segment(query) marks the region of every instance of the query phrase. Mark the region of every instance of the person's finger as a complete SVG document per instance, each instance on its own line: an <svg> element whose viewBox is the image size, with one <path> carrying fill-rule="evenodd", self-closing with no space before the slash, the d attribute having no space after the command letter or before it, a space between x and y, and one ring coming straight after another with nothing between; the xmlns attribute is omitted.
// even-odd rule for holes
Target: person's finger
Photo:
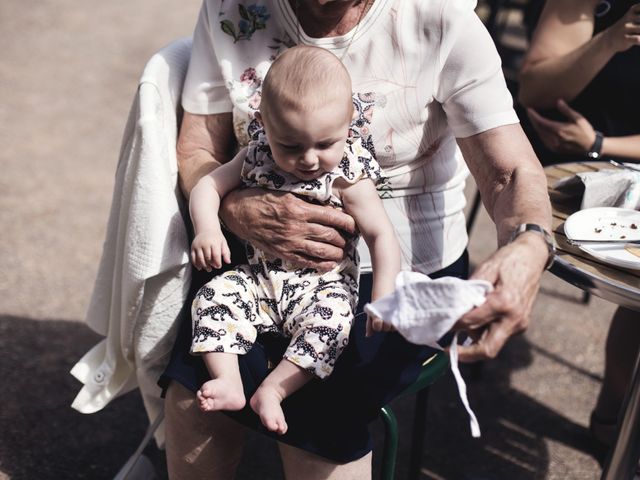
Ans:
<svg viewBox="0 0 640 480"><path fill-rule="evenodd" d="M305 236L307 240L331 245L343 250L347 243L348 233L338 229L317 223L307 223Z"/></svg>
<svg viewBox="0 0 640 480"><path fill-rule="evenodd" d="M637 45L640 44L640 33L638 34L625 34L625 38L629 43Z"/></svg>
<svg viewBox="0 0 640 480"><path fill-rule="evenodd" d="M329 244L307 240L301 240L296 248L294 248L292 253L298 254L310 258L319 259L323 261L340 262L344 257L344 250Z"/></svg>
<svg viewBox="0 0 640 480"><path fill-rule="evenodd" d="M557 99L557 107L558 111L574 122L580 121L583 117L579 112L573 109L562 99Z"/></svg>
<svg viewBox="0 0 640 480"><path fill-rule="evenodd" d="M373 317L372 320L372 327L374 331L379 332L383 330L384 325L383 321L379 318L377 317Z"/></svg>
<svg viewBox="0 0 640 480"><path fill-rule="evenodd" d="M209 267L207 262L206 262L204 254L201 248L198 248L196 254L197 263L198 269L204 269L208 272L210 271L210 267Z"/></svg>
<svg viewBox="0 0 640 480"><path fill-rule="evenodd" d="M212 245L210 248L210 256L209 261L210 265L217 269L221 268L221 256L219 247L216 245Z"/></svg>
<svg viewBox="0 0 640 480"><path fill-rule="evenodd" d="M503 322L494 322L487 327L479 339L473 344L466 346L458 346L459 361L467 363L476 361L492 359L496 358L498 354L510 336L509 328Z"/></svg>
<svg viewBox="0 0 640 480"><path fill-rule="evenodd" d="M391 324L384 322L383 323L382 331L387 332L395 331L395 328Z"/></svg>
<svg viewBox="0 0 640 480"><path fill-rule="evenodd" d="M372 327L372 318L369 316L367 316L367 318L365 328L365 337L369 337L374 334Z"/></svg>
<svg viewBox="0 0 640 480"><path fill-rule="evenodd" d="M226 241L224 241L222 247L222 257L224 261L227 265L231 263L231 254L230 250Z"/></svg>
<svg viewBox="0 0 640 480"><path fill-rule="evenodd" d="M471 310L462 316L456 323L453 328L455 330L463 330L468 331L482 328L498 319L503 315L497 310L488 296L487 300L481 305Z"/></svg>
<svg viewBox="0 0 640 480"><path fill-rule="evenodd" d="M528 115L536 121L540 127L549 131L552 132L556 131L563 127L567 123L563 122L560 122L548 119L549 118L544 117L533 109L529 108L527 110Z"/></svg>
<svg viewBox="0 0 640 480"><path fill-rule="evenodd" d="M550 148L556 142L555 133L544 126L539 120L540 117L536 112L529 114L530 122L533 128L540 138L545 145Z"/></svg>
<svg viewBox="0 0 640 480"><path fill-rule="evenodd" d="M355 221L351 216L337 209L328 206L324 206L307 203L305 203L304 221L308 223L315 223L331 227L348 233L352 235L357 232Z"/></svg>

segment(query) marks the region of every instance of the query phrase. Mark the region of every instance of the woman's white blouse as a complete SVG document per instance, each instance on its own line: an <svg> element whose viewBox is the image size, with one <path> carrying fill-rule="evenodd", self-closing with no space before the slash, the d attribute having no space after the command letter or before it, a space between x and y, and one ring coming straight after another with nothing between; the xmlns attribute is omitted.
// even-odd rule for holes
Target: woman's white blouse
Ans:
<svg viewBox="0 0 640 480"><path fill-rule="evenodd" d="M262 80L271 63L281 51L299 42L327 48L342 59L352 78L356 111L352 131L374 152L386 180L378 187L403 249L404 268L430 273L453 263L464 251L467 241L463 209L465 205L464 185L468 172L454 137L466 137L500 126L518 122L501 70L501 62L490 36L474 12L476 2L471 0L376 0L357 28L343 36L318 39L309 37L300 29L289 0L205 0L195 29L192 54L182 98L185 111L197 114L233 113L235 132L241 144L247 144L255 128L254 113L259 105ZM361 245L362 270L370 269L370 257L365 245Z"/></svg>

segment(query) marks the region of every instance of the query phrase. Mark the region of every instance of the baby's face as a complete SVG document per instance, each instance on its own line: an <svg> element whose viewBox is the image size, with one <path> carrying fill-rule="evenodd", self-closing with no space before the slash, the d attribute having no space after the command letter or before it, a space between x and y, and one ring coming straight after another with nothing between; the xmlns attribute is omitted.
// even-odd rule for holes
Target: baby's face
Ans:
<svg viewBox="0 0 640 480"><path fill-rule="evenodd" d="M343 156L346 139L351 118L351 108L345 101L332 100L317 108L308 110L299 110L293 109L281 110L276 107L270 110L269 117L264 119L265 130L274 159L279 168L294 175L302 180L311 180L333 170L340 162Z"/></svg>

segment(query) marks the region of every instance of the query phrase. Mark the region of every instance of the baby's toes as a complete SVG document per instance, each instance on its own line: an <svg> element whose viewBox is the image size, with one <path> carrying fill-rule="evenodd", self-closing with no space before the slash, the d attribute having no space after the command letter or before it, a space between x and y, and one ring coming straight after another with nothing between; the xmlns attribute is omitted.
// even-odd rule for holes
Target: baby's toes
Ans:
<svg viewBox="0 0 640 480"><path fill-rule="evenodd" d="M214 400L210 398L203 398L200 402L200 409L203 411L208 412L214 410Z"/></svg>
<svg viewBox="0 0 640 480"><path fill-rule="evenodd" d="M288 428L288 426L283 417L282 419L278 419L276 423L277 424L276 433L280 434L281 435L285 434Z"/></svg>

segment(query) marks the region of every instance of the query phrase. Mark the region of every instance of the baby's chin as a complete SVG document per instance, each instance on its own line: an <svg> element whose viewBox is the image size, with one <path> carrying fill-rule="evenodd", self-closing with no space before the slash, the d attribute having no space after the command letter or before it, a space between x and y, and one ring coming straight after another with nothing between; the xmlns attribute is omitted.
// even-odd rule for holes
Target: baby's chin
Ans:
<svg viewBox="0 0 640 480"><path fill-rule="evenodd" d="M319 168L315 170L300 170L296 169L295 172L292 172L293 174L302 180L307 180L307 181L316 179L320 177L324 172L323 170Z"/></svg>

